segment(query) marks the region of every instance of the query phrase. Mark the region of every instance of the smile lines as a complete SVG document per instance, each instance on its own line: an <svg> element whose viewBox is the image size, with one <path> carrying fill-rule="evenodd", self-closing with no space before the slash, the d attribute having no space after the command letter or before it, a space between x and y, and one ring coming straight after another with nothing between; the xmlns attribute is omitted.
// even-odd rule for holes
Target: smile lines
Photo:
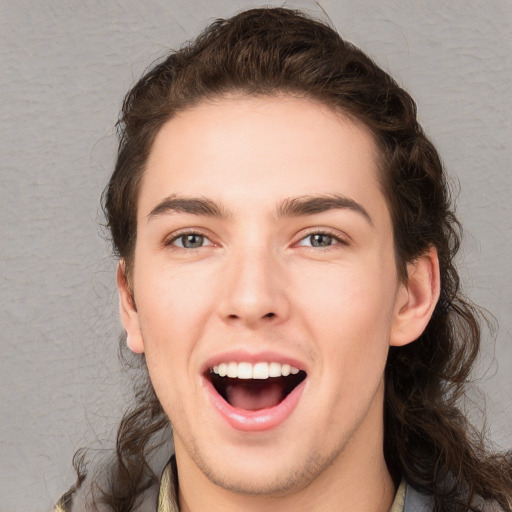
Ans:
<svg viewBox="0 0 512 512"><path fill-rule="evenodd" d="M236 378L241 379L267 379L271 377L278 377L298 374L300 370L288 364L281 364L277 362L260 362L253 364L246 362L232 362L228 363L222 363L211 368L210 372L222 377Z"/></svg>

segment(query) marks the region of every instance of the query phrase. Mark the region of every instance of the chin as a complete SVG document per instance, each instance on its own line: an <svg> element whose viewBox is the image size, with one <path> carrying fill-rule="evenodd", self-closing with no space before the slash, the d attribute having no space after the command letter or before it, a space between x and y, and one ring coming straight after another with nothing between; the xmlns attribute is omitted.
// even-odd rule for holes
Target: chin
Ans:
<svg viewBox="0 0 512 512"><path fill-rule="evenodd" d="M231 450L227 449L215 454L210 454L208 458L200 457L197 449L188 452L195 465L210 482L219 487L233 493L246 496L277 497L295 493L307 487L326 470L330 467L339 454L341 450L337 450L326 456L317 452L308 454L301 450L304 440L301 440L300 445L290 445L289 438L286 448L253 446L249 448L235 447Z"/></svg>
<svg viewBox="0 0 512 512"><path fill-rule="evenodd" d="M228 472L223 470L215 471L209 470L205 468L204 474L212 483L226 490L236 494L257 496L274 497L286 495L297 491L308 486L316 475L310 470L311 466L299 466L295 465L286 469L280 467L266 468L266 470L256 470L250 467L240 468L233 468Z"/></svg>

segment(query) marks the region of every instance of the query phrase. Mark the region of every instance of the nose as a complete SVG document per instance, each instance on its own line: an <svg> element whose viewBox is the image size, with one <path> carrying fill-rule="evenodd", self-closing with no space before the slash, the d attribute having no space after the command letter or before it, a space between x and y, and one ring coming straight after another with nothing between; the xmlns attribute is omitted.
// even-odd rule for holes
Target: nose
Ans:
<svg viewBox="0 0 512 512"><path fill-rule="evenodd" d="M229 266L222 284L222 292L219 298L218 311L223 320L232 323L238 323L252 329L269 322L275 324L283 322L289 317L290 305L286 291L285 273L277 257L273 256L270 251L260 250L258 251L246 251L242 254L233 255L233 259L225 264Z"/></svg>

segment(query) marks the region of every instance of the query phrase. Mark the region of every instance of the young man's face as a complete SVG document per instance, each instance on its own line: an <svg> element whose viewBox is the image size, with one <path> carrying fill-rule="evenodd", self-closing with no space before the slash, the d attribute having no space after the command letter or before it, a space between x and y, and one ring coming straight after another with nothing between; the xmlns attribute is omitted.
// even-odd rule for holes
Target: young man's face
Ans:
<svg viewBox="0 0 512 512"><path fill-rule="evenodd" d="M313 101L288 97L257 98L237 97L201 104L174 117L161 129L154 144L141 186L138 207L138 229L131 284L137 309L132 308L121 272L120 286L130 347L145 354L154 388L173 425L180 480L188 472L233 492L277 495L300 489L346 468L349 460L370 461L382 457L383 373L403 286L397 280L390 215L377 178L376 150L367 130Z"/></svg>

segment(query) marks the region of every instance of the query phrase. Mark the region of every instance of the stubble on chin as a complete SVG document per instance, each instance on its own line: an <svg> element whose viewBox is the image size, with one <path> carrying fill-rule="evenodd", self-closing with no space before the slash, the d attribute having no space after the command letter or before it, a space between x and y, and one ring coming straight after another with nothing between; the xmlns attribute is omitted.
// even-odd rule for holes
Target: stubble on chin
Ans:
<svg viewBox="0 0 512 512"><path fill-rule="evenodd" d="M188 455L198 469L210 483L226 491L243 496L275 498L286 496L300 491L308 487L328 468L333 464L342 451L343 447L326 455L310 454L304 459L291 461L289 469L273 476L273 468L269 468L266 480L250 477L250 467L245 477L240 477L240 472L228 471L219 463L206 460L196 447L192 447L189 443L183 443ZM250 458L246 463L250 466Z"/></svg>

